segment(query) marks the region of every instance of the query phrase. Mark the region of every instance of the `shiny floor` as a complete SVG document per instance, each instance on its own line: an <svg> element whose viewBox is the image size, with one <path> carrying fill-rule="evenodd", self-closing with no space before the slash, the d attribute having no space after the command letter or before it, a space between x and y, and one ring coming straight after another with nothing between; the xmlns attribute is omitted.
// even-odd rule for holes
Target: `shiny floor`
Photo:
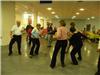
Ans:
<svg viewBox="0 0 100 75"><path fill-rule="evenodd" d="M60 57L60 51L57 58L57 63L55 68L53 69L52 69L49 67L51 58L52 57L52 53L54 48L54 44L55 42L52 43L52 47L50 48L47 47L47 41L43 39L41 39L41 43L40 52L38 56L34 56L33 58L29 58L29 50L30 52L29 46L28 48L25 38L26 38L24 35L22 42L22 55L18 55L17 48L16 44L13 45L13 54L12 56L8 56L8 46L3 46L2 49L1 54L2 58L1 63L1 69L2 67L1 72L2 70L1 75L94 75L95 71L96 73L97 68L96 68L98 56L98 55L97 51L96 53L97 45L97 44L89 42L91 41L86 41L85 40L84 45L82 49L82 55L83 59L80 63L79 61L79 65L73 65L71 64L70 53L66 54L65 62L66 66L67 67L62 68L60 62L59 55Z"/></svg>

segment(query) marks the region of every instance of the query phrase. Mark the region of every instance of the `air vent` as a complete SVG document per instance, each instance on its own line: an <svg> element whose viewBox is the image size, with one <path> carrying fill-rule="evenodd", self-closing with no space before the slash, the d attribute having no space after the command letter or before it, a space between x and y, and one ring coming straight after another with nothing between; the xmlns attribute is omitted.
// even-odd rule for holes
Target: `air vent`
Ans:
<svg viewBox="0 0 100 75"><path fill-rule="evenodd" d="M52 0L40 0L41 5L42 4L45 4L52 3Z"/></svg>

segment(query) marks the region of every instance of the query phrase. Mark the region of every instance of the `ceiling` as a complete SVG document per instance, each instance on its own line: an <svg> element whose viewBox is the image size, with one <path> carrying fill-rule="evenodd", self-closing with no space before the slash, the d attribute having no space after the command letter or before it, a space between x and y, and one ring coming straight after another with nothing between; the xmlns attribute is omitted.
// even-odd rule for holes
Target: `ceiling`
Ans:
<svg viewBox="0 0 100 75"><path fill-rule="evenodd" d="M46 16L52 18L54 18L54 15L51 14L51 11L55 11L56 15L57 15L61 18L67 19L71 19L71 17L75 15L76 17L76 19L85 19L89 17L94 16L97 18L100 17L100 1L84 1L80 2L76 1L54 1L50 4L41 4L37 1L25 1L27 2L23 1L19 2L17 0L16 5L16 12L18 13L27 11L27 12L31 11L29 12L34 12L35 9L35 12L39 12L42 14L40 15ZM49 8L47 7L51 7L54 9L50 11L49 11L45 8ZM86 10L82 11L78 10L81 8L83 8ZM78 15L76 15L76 11L77 12L81 13Z"/></svg>

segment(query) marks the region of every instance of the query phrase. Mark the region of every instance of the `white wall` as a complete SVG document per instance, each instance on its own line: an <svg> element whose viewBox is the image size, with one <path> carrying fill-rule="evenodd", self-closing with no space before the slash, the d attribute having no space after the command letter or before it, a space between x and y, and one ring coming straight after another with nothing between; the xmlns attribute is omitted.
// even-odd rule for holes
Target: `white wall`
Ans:
<svg viewBox="0 0 100 75"><path fill-rule="evenodd" d="M10 31L12 27L15 23L15 3L13 2L5 2L7 1L3 2L2 2L1 6L2 4L1 8L2 12L1 10L2 14L1 18L2 16L2 45L8 45L10 40Z"/></svg>
<svg viewBox="0 0 100 75"><path fill-rule="evenodd" d="M2 23L1 19L2 21L1 17L0 18L0 47L1 45L1 41L2 37L1 36L1 30L2 32L1 28L2 30L2 25L1 21ZM0 2L0 16L1 16L1 0Z"/></svg>
<svg viewBox="0 0 100 75"><path fill-rule="evenodd" d="M0 55L1 53L1 26L2 28L1 24L2 20L1 22L1 16L0 19ZM0 3L0 17L1 15L1 1ZM0 63L0 74L1 72L1 61ZM0 62L1 60L1 54L0 56Z"/></svg>
<svg viewBox="0 0 100 75"><path fill-rule="evenodd" d="M100 18L96 18L96 19L88 21L86 19L85 24L87 24L88 23L92 25L93 27L95 24L96 30L100 29Z"/></svg>
<svg viewBox="0 0 100 75"><path fill-rule="evenodd" d="M75 22L76 23L76 27L80 30L83 30L84 26L85 28L87 24L91 24L91 26L94 26L95 25L96 30L99 29L100 29L100 18L97 18L93 20L75 20L67 19L65 20L66 24L66 26L69 30L70 24L70 22ZM57 19L52 19L53 25L57 27L59 26L59 21L61 20Z"/></svg>

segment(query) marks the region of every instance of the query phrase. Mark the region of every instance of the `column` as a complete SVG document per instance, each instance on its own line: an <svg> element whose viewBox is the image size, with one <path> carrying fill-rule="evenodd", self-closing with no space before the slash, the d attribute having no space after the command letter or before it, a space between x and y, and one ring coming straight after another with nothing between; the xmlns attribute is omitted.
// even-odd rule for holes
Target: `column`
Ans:
<svg viewBox="0 0 100 75"><path fill-rule="evenodd" d="M34 23L33 21L34 27L35 27L37 23L37 19L38 13L35 9L34 16Z"/></svg>
<svg viewBox="0 0 100 75"><path fill-rule="evenodd" d="M10 31L12 27L15 23L15 2L11 1L2 1L1 4L1 9L2 17L1 15L2 21L2 45L8 45L10 40Z"/></svg>

